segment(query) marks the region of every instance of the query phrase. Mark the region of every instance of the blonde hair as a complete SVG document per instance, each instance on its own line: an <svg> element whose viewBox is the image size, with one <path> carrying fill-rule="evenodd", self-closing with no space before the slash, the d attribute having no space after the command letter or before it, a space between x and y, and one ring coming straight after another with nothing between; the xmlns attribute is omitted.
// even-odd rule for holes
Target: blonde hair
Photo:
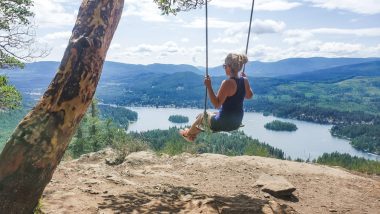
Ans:
<svg viewBox="0 0 380 214"><path fill-rule="evenodd" d="M247 63L248 61L248 57L244 54L229 53L225 59L225 64L231 67L232 70L238 72L242 69L243 65Z"/></svg>

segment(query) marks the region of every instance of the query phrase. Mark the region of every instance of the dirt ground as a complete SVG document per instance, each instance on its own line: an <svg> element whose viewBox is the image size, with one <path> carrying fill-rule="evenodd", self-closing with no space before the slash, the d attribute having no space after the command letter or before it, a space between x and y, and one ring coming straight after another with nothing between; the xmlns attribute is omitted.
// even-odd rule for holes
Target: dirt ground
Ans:
<svg viewBox="0 0 380 214"><path fill-rule="evenodd" d="M121 165L113 166L107 165L105 160L114 156L113 151L108 149L97 153L88 154L76 160L62 162L56 171L52 180L45 190L42 202L42 211L46 213L172 213L319 213L380 213L380 176L369 176L348 172L342 169L312 164L302 163L252 156L243 156L231 157L214 154L204 154L198 155L184 154L171 157L166 155L158 156L152 152L141 152L129 154ZM263 174L284 177L297 188L292 197L282 198L277 198L261 191L259 187L255 186L255 182Z"/></svg>

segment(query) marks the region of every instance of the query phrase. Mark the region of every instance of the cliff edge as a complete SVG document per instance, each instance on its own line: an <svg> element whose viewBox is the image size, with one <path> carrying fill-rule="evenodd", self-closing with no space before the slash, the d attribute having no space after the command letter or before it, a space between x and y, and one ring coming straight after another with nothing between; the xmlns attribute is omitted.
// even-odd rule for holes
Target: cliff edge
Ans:
<svg viewBox="0 0 380 214"><path fill-rule="evenodd" d="M380 209L380 177L348 172L342 169L319 165L252 156L240 156L232 157L215 154L202 154L198 155L184 154L175 156L159 155L152 152L138 152L129 154L120 165L110 165L109 160L115 157L114 150L108 149L98 152L85 155L78 159L62 162L56 171L52 180L45 190L42 201L42 211L46 213L377 213ZM278 186L276 182L285 181L294 188L284 194L279 194L269 191L265 191L265 182L273 179L274 187Z"/></svg>

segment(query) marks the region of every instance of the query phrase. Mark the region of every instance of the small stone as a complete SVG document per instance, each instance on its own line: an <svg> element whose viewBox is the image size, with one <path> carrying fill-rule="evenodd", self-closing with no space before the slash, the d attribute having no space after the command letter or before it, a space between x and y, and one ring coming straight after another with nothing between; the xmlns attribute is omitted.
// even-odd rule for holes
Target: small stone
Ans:
<svg viewBox="0 0 380 214"><path fill-rule="evenodd" d="M183 201L188 202L186 201L191 201L192 199L192 195L188 194L182 197L182 199Z"/></svg>
<svg viewBox="0 0 380 214"><path fill-rule="evenodd" d="M337 209L329 209L329 212L334 212L334 213L339 211L335 210Z"/></svg>
<svg viewBox="0 0 380 214"><path fill-rule="evenodd" d="M270 194L266 193L265 193L262 195L266 198L270 198Z"/></svg>
<svg viewBox="0 0 380 214"><path fill-rule="evenodd" d="M290 196L296 189L292 184L283 177L281 176L273 176L265 174L261 175L257 181L256 180L255 186L262 187L262 191L270 194L274 196Z"/></svg>

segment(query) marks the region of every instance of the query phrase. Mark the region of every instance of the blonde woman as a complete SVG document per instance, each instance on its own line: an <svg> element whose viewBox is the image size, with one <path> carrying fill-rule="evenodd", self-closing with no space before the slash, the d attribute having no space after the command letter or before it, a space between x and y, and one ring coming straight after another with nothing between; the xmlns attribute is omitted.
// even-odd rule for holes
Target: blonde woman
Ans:
<svg viewBox="0 0 380 214"><path fill-rule="evenodd" d="M241 124L244 115L243 106L244 99L251 99L253 96L253 92L250 86L248 79L243 72L240 76L239 73L248 60L247 55L241 54L229 53L225 59L225 64L223 64L226 74L228 78L222 82L217 94L214 93L211 82L211 78L208 76L205 77L204 83L207 89L210 100L216 109L220 109L218 113L207 113L207 125L214 131L230 131L238 129ZM189 129L180 130L180 134L189 142L193 142L201 131L198 127L202 122L205 115L203 114L198 115L196 120Z"/></svg>

